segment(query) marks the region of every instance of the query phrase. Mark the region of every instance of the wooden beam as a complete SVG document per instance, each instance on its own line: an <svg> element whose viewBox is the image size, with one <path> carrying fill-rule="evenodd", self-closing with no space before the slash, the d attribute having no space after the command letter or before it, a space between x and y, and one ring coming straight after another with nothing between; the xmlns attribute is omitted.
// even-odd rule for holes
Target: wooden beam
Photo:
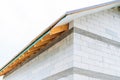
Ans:
<svg viewBox="0 0 120 80"><path fill-rule="evenodd" d="M0 72L0 76L4 75L3 72L4 71Z"/></svg>
<svg viewBox="0 0 120 80"><path fill-rule="evenodd" d="M46 36L41 39L41 41L45 41L54 39L55 38L61 34L59 33L57 34L51 34L53 35L47 34Z"/></svg>
<svg viewBox="0 0 120 80"><path fill-rule="evenodd" d="M40 50L40 48L43 46L39 46L35 47L33 46L32 48L27 51L30 52L34 52Z"/></svg>
<svg viewBox="0 0 120 80"><path fill-rule="evenodd" d="M33 46L36 47L42 46L47 44L52 40L49 40L45 41L40 41Z"/></svg>
<svg viewBox="0 0 120 80"><path fill-rule="evenodd" d="M70 26L67 24L66 25L58 26L52 29L51 28L50 35L52 35L58 33L63 32L69 29L68 27Z"/></svg>
<svg viewBox="0 0 120 80"><path fill-rule="evenodd" d="M31 54L32 53L28 52L24 54L25 58L27 57L27 58L31 56Z"/></svg>

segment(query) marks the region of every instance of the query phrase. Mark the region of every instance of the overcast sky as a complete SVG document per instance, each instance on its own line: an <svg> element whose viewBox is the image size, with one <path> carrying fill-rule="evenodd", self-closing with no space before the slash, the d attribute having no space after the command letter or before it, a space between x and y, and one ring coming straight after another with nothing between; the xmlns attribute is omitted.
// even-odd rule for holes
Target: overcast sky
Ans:
<svg viewBox="0 0 120 80"><path fill-rule="evenodd" d="M68 11L81 8L84 7L89 6L106 2L112 0L0 0L0 68L4 65L15 56L19 52L34 38L39 34L47 27L51 24L57 19L61 16L67 11Z"/></svg>

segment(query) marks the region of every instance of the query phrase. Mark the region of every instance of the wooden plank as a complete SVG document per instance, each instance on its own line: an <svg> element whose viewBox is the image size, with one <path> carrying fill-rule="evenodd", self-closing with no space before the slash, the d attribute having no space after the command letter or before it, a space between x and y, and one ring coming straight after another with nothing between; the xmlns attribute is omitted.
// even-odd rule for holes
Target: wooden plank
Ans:
<svg viewBox="0 0 120 80"><path fill-rule="evenodd" d="M43 48L43 46L39 46L41 47L37 47L31 50L29 50L30 55L31 54L34 54L38 52L39 50Z"/></svg>
<svg viewBox="0 0 120 80"><path fill-rule="evenodd" d="M43 46L39 46L35 47L33 46L32 48L28 50L28 52L32 52L35 51L33 52L40 50L40 48Z"/></svg>
<svg viewBox="0 0 120 80"><path fill-rule="evenodd" d="M11 68L7 68L4 73L5 74L11 71L13 69Z"/></svg>
<svg viewBox="0 0 120 80"><path fill-rule="evenodd" d="M48 34L44 37L40 40L42 41L51 40L55 38L61 34L59 33L57 34L51 34L53 35Z"/></svg>
<svg viewBox="0 0 120 80"><path fill-rule="evenodd" d="M26 59L30 57L30 55L31 57L34 52L30 52L26 54L25 53L25 57Z"/></svg>
<svg viewBox="0 0 120 80"><path fill-rule="evenodd" d="M4 73L0 72L0 76L4 75L2 74Z"/></svg>
<svg viewBox="0 0 120 80"><path fill-rule="evenodd" d="M64 32L65 31L69 29L68 27L70 26L67 24L66 25L58 26L52 29L51 28L50 35L52 35L58 33Z"/></svg>
<svg viewBox="0 0 120 80"><path fill-rule="evenodd" d="M0 72L0 76L4 75L3 72L4 71Z"/></svg>
<svg viewBox="0 0 120 80"><path fill-rule="evenodd" d="M49 40L45 41L40 41L33 46L36 47L42 46L47 44L52 40Z"/></svg>

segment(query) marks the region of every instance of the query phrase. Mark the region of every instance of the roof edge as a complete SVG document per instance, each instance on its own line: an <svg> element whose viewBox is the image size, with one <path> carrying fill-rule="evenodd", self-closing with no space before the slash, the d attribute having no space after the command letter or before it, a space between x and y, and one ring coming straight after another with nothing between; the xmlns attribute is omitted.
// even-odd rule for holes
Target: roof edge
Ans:
<svg viewBox="0 0 120 80"><path fill-rule="evenodd" d="M40 38L45 34L51 29L60 21L68 15L66 14L63 15L52 24L46 29L43 31L36 37L29 43L28 44L27 46L26 46L16 55L6 64L0 69L0 72L3 70L15 60L16 60L16 58L22 54L24 54L27 49L29 49L29 47L33 44Z"/></svg>
<svg viewBox="0 0 120 80"><path fill-rule="evenodd" d="M105 6L116 4L120 4L120 0L114 0L116 1L112 1L99 4L91 6L90 6L83 8L69 11L66 12L66 15L68 15L80 12L89 10L94 9Z"/></svg>

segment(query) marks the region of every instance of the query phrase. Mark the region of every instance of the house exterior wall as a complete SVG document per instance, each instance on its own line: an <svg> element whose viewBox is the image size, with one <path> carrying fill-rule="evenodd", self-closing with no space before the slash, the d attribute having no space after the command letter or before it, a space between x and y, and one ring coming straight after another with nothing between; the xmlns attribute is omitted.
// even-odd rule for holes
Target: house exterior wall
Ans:
<svg viewBox="0 0 120 80"><path fill-rule="evenodd" d="M120 10L119 12L117 8L112 8L114 9L111 9L96 13L84 16L73 21L71 24L75 29L74 37L74 63L74 67L79 68L76 70L79 70L77 76L78 77L82 74L85 76L83 77L87 76L86 79L82 79L80 80L120 80ZM89 77L94 78L98 78L96 79L90 79ZM83 71L83 73L81 72L79 71ZM77 79L79 78L75 79L75 80L79 80ZM92 74L89 74L90 73ZM79 76L78 75L79 73Z"/></svg>
<svg viewBox="0 0 120 80"><path fill-rule="evenodd" d="M76 19L71 22L70 23L70 29L71 27L74 29L72 33L62 40L41 54L12 73L7 76L4 77L4 80L53 80L120 80L120 31L120 10L119 12L117 8L113 8L111 9L84 16L81 17Z"/></svg>
<svg viewBox="0 0 120 80"><path fill-rule="evenodd" d="M72 38L73 40L72 36L73 38L72 34L68 36L59 42L57 43L53 46L35 58L18 69L12 73L7 76L4 77L4 80L47 80L46 78L53 75L63 71L72 67L73 65L73 45L72 40L73 42ZM65 75L58 74L62 76L59 77L63 79L59 79L59 78L58 76L58 80L66 79L66 80L70 80L71 77L68 75L65 77L61 77Z"/></svg>

